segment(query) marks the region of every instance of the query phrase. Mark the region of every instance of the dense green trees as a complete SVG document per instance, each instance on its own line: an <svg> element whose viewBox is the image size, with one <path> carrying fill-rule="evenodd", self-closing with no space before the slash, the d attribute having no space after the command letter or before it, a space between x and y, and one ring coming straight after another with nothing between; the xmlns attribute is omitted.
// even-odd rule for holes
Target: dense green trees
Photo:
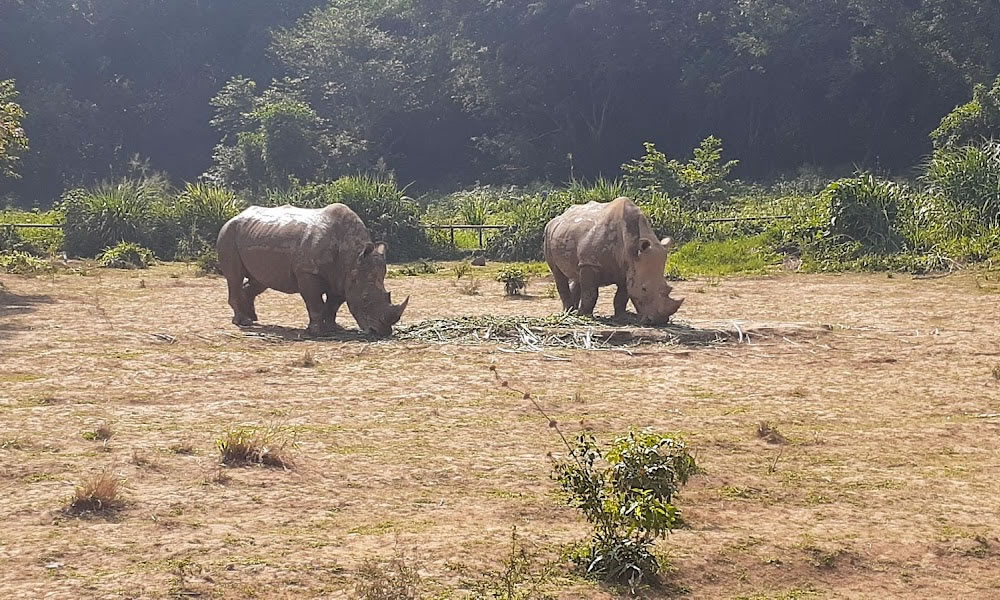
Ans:
<svg viewBox="0 0 1000 600"><path fill-rule="evenodd" d="M850 164L905 172L933 149L928 133L979 84L989 85L1000 70L994 39L1000 28L1000 3L974 0L666 0L142 0L11 0L0 4L0 77L17 79L33 149L24 156L21 181L0 183L0 194L16 193L23 202L48 202L66 187L125 173L134 154L175 178L189 180L208 170L213 179L251 189L276 187L384 167L424 188L476 181L525 181L616 174L621 164L640 155L647 140L670 156L682 155L710 134L725 139L727 154L740 159L737 176L764 179L808 164L834 170ZM982 106L994 93L983 87L977 96Z"/></svg>

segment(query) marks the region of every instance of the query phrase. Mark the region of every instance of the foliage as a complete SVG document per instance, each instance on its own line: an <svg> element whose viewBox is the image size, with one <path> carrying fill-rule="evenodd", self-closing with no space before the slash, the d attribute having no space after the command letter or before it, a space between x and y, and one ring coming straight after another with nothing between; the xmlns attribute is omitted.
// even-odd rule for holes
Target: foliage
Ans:
<svg viewBox="0 0 1000 600"><path fill-rule="evenodd" d="M975 144L985 139L1000 139L1000 76L996 77L990 90L981 84L975 85L972 101L957 107L943 118L940 124L931 134L936 149L953 149L970 144Z"/></svg>
<svg viewBox="0 0 1000 600"><path fill-rule="evenodd" d="M567 191L574 204L585 204L592 201L604 203L610 202L622 196L629 196L630 194L625 182L619 179L610 180L600 176L589 184L575 180L571 181Z"/></svg>
<svg viewBox="0 0 1000 600"><path fill-rule="evenodd" d="M98 256L97 261L101 267L123 269L147 269L155 263L155 258L152 251L138 244L131 242L119 242L118 244L105 250Z"/></svg>
<svg viewBox="0 0 1000 600"><path fill-rule="evenodd" d="M622 165L625 186L648 193L657 193L680 199L683 207L689 210L704 209L720 203L727 199L725 180L738 161L722 162L722 140L711 136L702 141L693 151L693 158L685 164L673 159L669 159L650 142L644 143L645 155L641 158Z"/></svg>
<svg viewBox="0 0 1000 600"><path fill-rule="evenodd" d="M175 211L177 221L183 231L190 232L199 239L214 244L220 230L225 223L246 208L245 204L232 190L216 185L200 183L188 183L175 200Z"/></svg>
<svg viewBox="0 0 1000 600"><path fill-rule="evenodd" d="M204 275L213 274L222 275L217 252L214 248L205 248L194 260L199 272Z"/></svg>
<svg viewBox="0 0 1000 600"><path fill-rule="evenodd" d="M528 277L522 269L512 266L506 266L501 268L496 277L496 280L504 284L505 294L509 296L515 296L521 294L526 288Z"/></svg>
<svg viewBox="0 0 1000 600"><path fill-rule="evenodd" d="M753 236L709 241L692 241L683 245L670 255L667 270L681 278L691 276L723 276L735 274L766 273L780 263L780 258L764 236Z"/></svg>
<svg viewBox="0 0 1000 600"><path fill-rule="evenodd" d="M27 252L18 250L0 251L0 272L10 274L31 275L54 272L52 264Z"/></svg>
<svg viewBox="0 0 1000 600"><path fill-rule="evenodd" d="M62 228L32 228L22 229L4 226L5 223L14 224L36 224L59 225L62 221L62 214L57 211L41 212L37 210L30 211L8 210L0 212L0 251L9 250L20 250L39 255L50 255L59 252L63 246L63 233Z"/></svg>
<svg viewBox="0 0 1000 600"><path fill-rule="evenodd" d="M354 588L355 597L359 600L415 600L419 597L420 579L417 569L407 564L402 556L395 556L385 564L373 559L368 559L364 561L358 570L358 579Z"/></svg>
<svg viewBox="0 0 1000 600"><path fill-rule="evenodd" d="M906 190L897 184L890 181L882 180L870 173L859 173L855 177L836 181L830 184L825 193L830 203L830 217L828 235L837 236L860 243L864 248L878 252L888 252L900 249L903 241L897 229L899 213L908 200Z"/></svg>
<svg viewBox="0 0 1000 600"><path fill-rule="evenodd" d="M523 198L511 207L507 215L508 222L516 224L515 228L504 231L492 238L486 250L488 256L500 260L541 260L542 254L544 228L551 219L563 213L573 203L568 195L560 192L550 194L544 193Z"/></svg>
<svg viewBox="0 0 1000 600"><path fill-rule="evenodd" d="M656 575L662 566L652 550L656 539L664 537L680 522L680 513L672 502L679 490L698 469L684 442L674 437L651 433L639 434L631 432L614 440L607 452L603 454L593 436L581 435L570 449L570 458L556 462L553 474L567 495L567 502L581 511L593 527L592 539L576 556L588 574L605 580L626 582L632 587Z"/></svg>
<svg viewBox="0 0 1000 600"><path fill-rule="evenodd" d="M28 139L23 128L22 122L25 116L25 112L17 102L18 94L12 80L0 80L0 177L17 177L16 168L22 154L28 150Z"/></svg>
<svg viewBox="0 0 1000 600"><path fill-rule="evenodd" d="M136 179L125 179L101 183L91 188L71 190L65 194L58 208L63 212L65 220L64 228L66 251L74 256L94 256L103 249L121 242L131 242L149 247L162 256L170 256L180 236L180 230L169 200L169 191L156 181Z"/></svg>
<svg viewBox="0 0 1000 600"><path fill-rule="evenodd" d="M936 151L925 166L925 172L922 178L931 194L939 196L959 209L975 210L981 223L991 226L1000 226L1000 140L990 140L978 145L970 145L952 149Z"/></svg>

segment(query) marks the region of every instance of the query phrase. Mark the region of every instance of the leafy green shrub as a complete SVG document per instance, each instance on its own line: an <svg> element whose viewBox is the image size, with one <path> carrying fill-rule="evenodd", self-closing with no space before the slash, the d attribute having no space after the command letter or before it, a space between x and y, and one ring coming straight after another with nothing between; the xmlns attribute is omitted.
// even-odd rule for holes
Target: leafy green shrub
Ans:
<svg viewBox="0 0 1000 600"><path fill-rule="evenodd" d="M710 135L693 150L693 158L685 164L673 159L669 159L650 142L644 143L645 155L641 158L622 165L625 186L630 189L639 190L645 193L659 193L680 199L686 209L704 209L724 202L727 198L726 179L739 161L722 162L722 140Z"/></svg>
<svg viewBox="0 0 1000 600"><path fill-rule="evenodd" d="M1000 138L1000 76L998 76L989 90L982 84L975 85L972 101L957 107L943 118L939 126L931 134L936 149L947 149L969 144L975 144L986 138Z"/></svg>
<svg viewBox="0 0 1000 600"><path fill-rule="evenodd" d="M550 565L546 564L536 566L536 558L525 549L523 545L518 543L516 527L511 532L511 544L509 552L502 562L503 571L487 571L472 586L474 592L471 600L550 600L555 597L541 589L551 578Z"/></svg>
<svg viewBox="0 0 1000 600"><path fill-rule="evenodd" d="M138 179L127 179L114 182L104 182L92 188L72 190L65 194L60 206L65 218L64 228L66 249L69 254L80 256L94 256L103 249L121 242L131 242L150 247L162 256L171 256L181 233L180 226L168 199L166 190L154 182Z"/></svg>
<svg viewBox="0 0 1000 600"><path fill-rule="evenodd" d="M889 252L899 250L903 244L903 240L897 228L900 210L907 201L907 191L893 182L879 179L870 173L860 173L853 178L841 179L830 184L825 193L830 205L829 235L857 242L867 249L878 252Z"/></svg>
<svg viewBox="0 0 1000 600"><path fill-rule="evenodd" d="M99 265L106 268L129 269L145 269L155 264L155 258L152 251L138 244L130 242L121 242L116 245L105 250L97 259Z"/></svg>
<svg viewBox="0 0 1000 600"><path fill-rule="evenodd" d="M26 228L16 229L12 227L5 227L4 224L35 224L58 225L62 224L62 214L58 211L41 212L37 210L28 211L16 210L0 211L0 251L9 250L19 250L42 256L54 254L60 251L63 246L63 231L61 227L49 228Z"/></svg>
<svg viewBox="0 0 1000 600"><path fill-rule="evenodd" d="M54 268L52 264L27 252L14 250L16 251L10 251L0 252L0 271L8 274L31 275L54 272Z"/></svg>
<svg viewBox="0 0 1000 600"><path fill-rule="evenodd" d="M927 185L930 193L941 197L960 209L971 209L977 211L980 222L989 226L1000 226L1000 142L991 140L978 145L971 145L953 149L936 151L926 164L922 179Z"/></svg>
<svg viewBox="0 0 1000 600"><path fill-rule="evenodd" d="M526 288L528 277L521 268L510 266L506 266L500 270L496 277L496 281L504 283L505 293L509 296L515 296L520 294Z"/></svg>
<svg viewBox="0 0 1000 600"><path fill-rule="evenodd" d="M584 204L593 201L605 203L610 202L620 197L630 195L628 188L623 180L617 179L611 180L600 176L591 183L580 182L575 180L571 182L567 191L573 204Z"/></svg>
<svg viewBox="0 0 1000 600"><path fill-rule="evenodd" d="M674 437L650 433L642 434L631 433L616 439L603 455L593 436L581 435L570 449L570 459L557 461L553 474L567 495L567 501L582 512L593 527L592 540L578 551L577 560L589 575L610 581L626 582L632 587L656 575L662 566L652 550L655 540L666 536L680 521L680 512L672 503L679 490L698 469L684 442Z"/></svg>
<svg viewBox="0 0 1000 600"><path fill-rule="evenodd" d="M217 252L214 248L209 247L204 249L196 258L195 263L199 272L204 275L213 274L222 275Z"/></svg>
<svg viewBox="0 0 1000 600"><path fill-rule="evenodd" d="M517 225L513 228L503 231L491 239L486 250L487 255L496 260L538 260L542 259L544 228L551 219L563 213L573 202L566 192L555 193L525 197L511 207L511 211L506 216L508 223Z"/></svg>

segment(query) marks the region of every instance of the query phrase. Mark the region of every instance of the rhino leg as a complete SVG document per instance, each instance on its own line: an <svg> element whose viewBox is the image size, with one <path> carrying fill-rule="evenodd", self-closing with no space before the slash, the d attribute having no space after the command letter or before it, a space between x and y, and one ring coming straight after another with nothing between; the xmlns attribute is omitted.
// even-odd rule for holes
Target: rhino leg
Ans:
<svg viewBox="0 0 1000 600"><path fill-rule="evenodd" d="M581 297L580 286L577 281L570 281L569 285L570 293L571 303L573 310L579 310Z"/></svg>
<svg viewBox="0 0 1000 600"><path fill-rule="evenodd" d="M338 297L327 293L326 295L325 308L323 318L324 326L329 328L335 331L344 329L336 324L336 315L343 304L346 300L342 297Z"/></svg>
<svg viewBox="0 0 1000 600"><path fill-rule="evenodd" d="M257 296L267 289L263 284L251 278L249 278L247 282L243 284L243 291L249 310L248 315L255 323L258 319L255 309L255 301Z"/></svg>
<svg viewBox="0 0 1000 600"><path fill-rule="evenodd" d="M324 318L327 308L323 298L324 290L324 281L315 275L300 275L297 279L299 291L306 305L309 317L309 324L306 332L312 335L322 335L330 332L325 325Z"/></svg>
<svg viewBox="0 0 1000 600"><path fill-rule="evenodd" d="M253 324L252 311L245 295L243 286L242 277L238 278L227 276L228 292L229 296L228 301L234 313L232 323L238 326L249 326Z"/></svg>
<svg viewBox="0 0 1000 600"><path fill-rule="evenodd" d="M580 270L579 290L580 298L579 314L588 316L592 315L598 299L598 279L599 273L595 267L581 265Z"/></svg>
<svg viewBox="0 0 1000 600"><path fill-rule="evenodd" d="M563 311L577 310L579 302L578 297L575 301L571 285L567 276L555 267L551 267L554 281L563 306Z"/></svg>
<svg viewBox="0 0 1000 600"><path fill-rule="evenodd" d="M614 299L615 319L624 319L627 315L627 305L629 300L629 296L627 288L625 284L619 284Z"/></svg>

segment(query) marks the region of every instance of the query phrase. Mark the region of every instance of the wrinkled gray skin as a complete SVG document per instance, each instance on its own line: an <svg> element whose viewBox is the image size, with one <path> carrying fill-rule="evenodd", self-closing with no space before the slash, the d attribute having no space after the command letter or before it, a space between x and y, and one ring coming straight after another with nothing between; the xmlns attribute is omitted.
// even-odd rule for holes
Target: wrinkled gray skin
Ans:
<svg viewBox="0 0 1000 600"><path fill-rule="evenodd" d="M544 255L553 275L564 310L575 310L584 315L592 315L598 298L598 287L617 284L614 306L616 319L624 317L630 299L644 324L664 324L679 308L684 300L670 298L671 287L664 277L665 265L672 242L670 238L658 241L647 218L629 198L621 197L609 203L592 202L573 206L547 224L544 235Z"/></svg>
<svg viewBox="0 0 1000 600"><path fill-rule="evenodd" d="M340 329L334 319L344 301L361 330L380 336L390 335L394 324L399 320L409 298L399 305L393 305L383 285L386 272L385 243L373 244L367 229L359 217L344 204L334 204L318 209L303 209L287 205L269 208L252 206L226 223L219 233L217 247L220 267L228 282L229 303L234 312L233 324L247 327L258 320L253 302L267 288L290 294L299 293L305 302L309 316L308 333L319 336Z"/></svg>

